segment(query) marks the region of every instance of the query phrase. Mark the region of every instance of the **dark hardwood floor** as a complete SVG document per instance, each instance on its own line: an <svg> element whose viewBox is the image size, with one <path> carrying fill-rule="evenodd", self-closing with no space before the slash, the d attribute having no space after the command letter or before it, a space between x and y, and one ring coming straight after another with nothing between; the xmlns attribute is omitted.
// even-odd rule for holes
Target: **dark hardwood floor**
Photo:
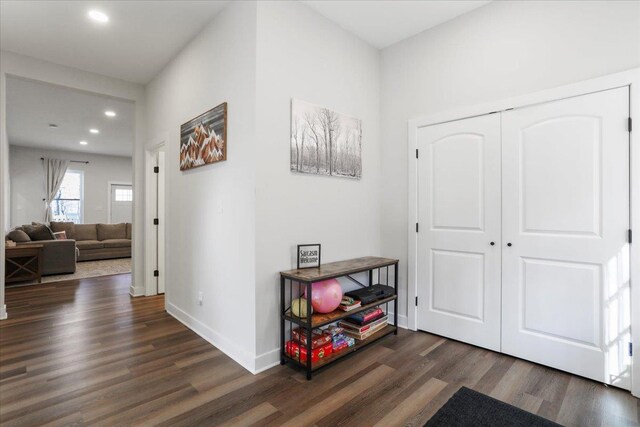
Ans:
<svg viewBox="0 0 640 427"><path fill-rule="evenodd" d="M212 425L367 426L422 425L463 385L565 425L596 426L639 425L640 402L626 392L541 366L429 334L404 331L385 339L360 353L317 374L311 382L307 382L302 373L286 366L279 366L254 376L166 313L163 308L163 297L131 298L128 294L130 275L119 275L100 278L6 289L9 319L0 322L0 422L1 426L82 425L175 425L179 426Z"/></svg>

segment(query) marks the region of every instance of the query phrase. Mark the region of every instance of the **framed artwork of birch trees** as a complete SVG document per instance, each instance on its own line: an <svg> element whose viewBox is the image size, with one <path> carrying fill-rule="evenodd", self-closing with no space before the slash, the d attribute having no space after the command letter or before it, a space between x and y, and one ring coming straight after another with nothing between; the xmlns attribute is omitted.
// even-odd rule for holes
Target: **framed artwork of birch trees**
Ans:
<svg viewBox="0 0 640 427"><path fill-rule="evenodd" d="M362 171L362 121L320 106L293 99L291 106L291 131L290 168L292 172L299 173L324 175L360 179Z"/></svg>

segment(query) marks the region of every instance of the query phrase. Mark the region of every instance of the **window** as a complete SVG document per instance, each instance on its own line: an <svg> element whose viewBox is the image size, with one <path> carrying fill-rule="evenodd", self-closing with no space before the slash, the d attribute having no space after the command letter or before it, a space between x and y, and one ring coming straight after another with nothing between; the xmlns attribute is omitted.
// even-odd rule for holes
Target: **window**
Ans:
<svg viewBox="0 0 640 427"><path fill-rule="evenodd" d="M67 170L60 188L54 199L51 203L54 221L71 221L75 223L82 223L83 185L83 171Z"/></svg>
<svg viewBox="0 0 640 427"><path fill-rule="evenodd" d="M130 188L116 188L115 191L115 201L120 201L125 202L132 201L132 189Z"/></svg>

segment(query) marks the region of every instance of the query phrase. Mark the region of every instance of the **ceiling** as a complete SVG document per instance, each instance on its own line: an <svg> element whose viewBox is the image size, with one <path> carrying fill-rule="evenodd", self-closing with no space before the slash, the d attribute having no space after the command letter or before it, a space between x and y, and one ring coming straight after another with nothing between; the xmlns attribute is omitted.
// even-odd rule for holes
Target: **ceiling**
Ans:
<svg viewBox="0 0 640 427"><path fill-rule="evenodd" d="M0 49L38 58L75 68L138 83L147 83L226 5L227 1L55 1L1 0L0 5ZM105 24L97 23L87 18L88 11L95 9L106 13L111 20Z"/></svg>
<svg viewBox="0 0 640 427"><path fill-rule="evenodd" d="M147 84L194 37L198 34L229 1L154 0L142 1L116 1L92 0L84 1L62 0L55 1L1 0L0 5L0 49L136 83ZM383 48L482 6L489 1L424 0L420 1L361 0L305 0L305 4L375 47ZM99 23L88 18L89 10L98 10L108 15L109 23Z"/></svg>
<svg viewBox="0 0 640 427"><path fill-rule="evenodd" d="M135 105L130 102L40 82L11 77L7 77L6 87L7 119L7 128L8 142L12 145L121 156L132 156L135 127ZM117 116L110 118L105 115L105 111L114 111ZM99 129L99 134L92 134L88 131L92 128ZM58 128L49 128L50 123L57 124ZM80 145L80 141L86 141L88 145Z"/></svg>
<svg viewBox="0 0 640 427"><path fill-rule="evenodd" d="M381 49L431 28L484 5L490 1L421 0L399 0L395 1L387 0L368 1L352 0L335 1L327 0L307 0L303 2L321 14L375 47Z"/></svg>

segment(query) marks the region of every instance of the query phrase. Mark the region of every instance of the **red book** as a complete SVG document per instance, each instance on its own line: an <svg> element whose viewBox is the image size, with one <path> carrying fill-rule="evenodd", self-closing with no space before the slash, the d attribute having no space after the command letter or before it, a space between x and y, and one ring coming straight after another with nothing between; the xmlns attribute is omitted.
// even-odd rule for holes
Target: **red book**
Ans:
<svg viewBox="0 0 640 427"><path fill-rule="evenodd" d="M380 307L374 307L352 315L347 317L347 321L361 325L364 325L385 315Z"/></svg>

